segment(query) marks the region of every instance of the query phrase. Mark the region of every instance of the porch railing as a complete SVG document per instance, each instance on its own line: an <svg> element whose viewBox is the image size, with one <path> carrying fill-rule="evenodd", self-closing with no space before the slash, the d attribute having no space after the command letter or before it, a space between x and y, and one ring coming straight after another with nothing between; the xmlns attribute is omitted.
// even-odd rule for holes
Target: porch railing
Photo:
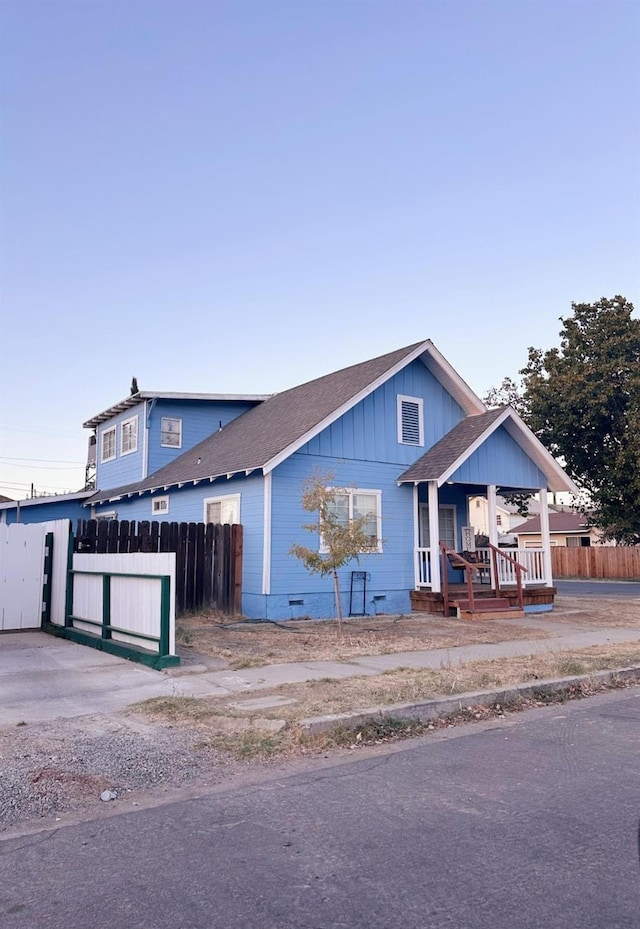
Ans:
<svg viewBox="0 0 640 929"><path fill-rule="evenodd" d="M420 547L416 550L417 570L418 586L423 587L430 587L432 583L431 561L432 555L431 548Z"/></svg>
<svg viewBox="0 0 640 929"><path fill-rule="evenodd" d="M500 549L505 555L510 556L513 561L502 558L497 559L497 585L501 587L510 586L517 586L517 572L514 562L518 562L526 570L525 586L532 585L540 586L547 583L544 566L544 552L542 548L511 548L507 549ZM483 559L489 561L491 557L491 548L485 547L476 550L482 555Z"/></svg>
<svg viewBox="0 0 640 929"><path fill-rule="evenodd" d="M523 578L524 586L545 586L550 581L546 576L544 565L544 550L540 548L511 548L498 550L508 557L497 557L495 569L498 578L492 578L492 587L517 587L517 570L514 562L518 562L526 572ZM427 547L418 547L416 553L418 587L430 588L432 584L432 549ZM482 561L493 568L492 561L491 548L486 547L476 549Z"/></svg>

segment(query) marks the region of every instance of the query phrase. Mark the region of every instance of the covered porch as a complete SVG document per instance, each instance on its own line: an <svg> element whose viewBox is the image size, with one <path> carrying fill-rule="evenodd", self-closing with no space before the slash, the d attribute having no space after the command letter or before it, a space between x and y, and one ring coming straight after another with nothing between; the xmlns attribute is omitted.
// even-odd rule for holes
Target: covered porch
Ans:
<svg viewBox="0 0 640 929"><path fill-rule="evenodd" d="M555 592L552 573L547 498L547 488L510 488L451 482L439 488L436 481L413 484L415 528L414 569L415 588L411 595L412 608L416 610L448 614L445 602L456 604L469 599L469 583L472 582L472 596L479 604L477 612L483 612L483 601L493 601L494 612L523 608L528 612L552 609ZM499 490L504 493L522 492L539 495L542 533L542 546L529 548L499 548L496 500ZM489 516L489 546L477 546L469 515L469 499L486 494ZM473 562L472 568L465 568L464 560ZM497 600L508 601L501 606L496 606ZM460 560L456 560L452 553L458 553Z"/></svg>
<svg viewBox="0 0 640 929"><path fill-rule="evenodd" d="M491 609L487 601L494 600L495 612L513 611L515 603L522 612L552 610L555 593L552 571L549 523L548 492L564 490L578 493L575 485L512 409L507 407L466 418L399 477L398 484L413 484L414 564L414 589L411 593L412 609L448 614L456 608L460 616L463 602L481 603L480 613ZM533 548L499 548L497 501L498 493L505 495L516 493L539 496L540 506L541 544ZM488 546L477 546L469 514L469 498L486 497L488 514Z"/></svg>

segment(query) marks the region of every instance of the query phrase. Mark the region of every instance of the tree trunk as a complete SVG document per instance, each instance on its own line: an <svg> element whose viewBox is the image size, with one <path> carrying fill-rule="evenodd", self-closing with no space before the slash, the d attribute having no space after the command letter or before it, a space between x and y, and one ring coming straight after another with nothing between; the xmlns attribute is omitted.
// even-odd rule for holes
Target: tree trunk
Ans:
<svg viewBox="0 0 640 929"><path fill-rule="evenodd" d="M338 574L336 570L333 571L334 589L334 593L339 637L342 638L343 630L342 623L343 617L339 581Z"/></svg>

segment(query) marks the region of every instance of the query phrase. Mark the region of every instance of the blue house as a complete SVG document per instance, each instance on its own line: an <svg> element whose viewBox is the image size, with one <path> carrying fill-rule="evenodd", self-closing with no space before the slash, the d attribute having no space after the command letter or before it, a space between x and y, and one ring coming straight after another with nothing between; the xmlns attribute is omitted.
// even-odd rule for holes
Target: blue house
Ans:
<svg viewBox="0 0 640 929"><path fill-rule="evenodd" d="M82 502L86 516L123 519L242 523L244 528L243 613L253 618L328 617L334 614L332 582L311 574L288 552L294 542L308 545L311 537L301 528L309 518L300 505L304 481L315 471L332 475L331 484L339 489L345 519L365 514L376 528L377 548L340 573L347 613L352 568L366 572L365 612L406 613L415 608L442 610L443 576L439 542L458 552L467 548L468 498L486 494L491 524L490 542L497 546L496 494L517 491L540 494L543 546L514 554L527 567L528 609L549 609L553 600L546 492L578 489L510 406L490 412L428 339L273 395L162 394L141 391L86 421L85 427L95 430L97 454L97 491ZM503 582L512 581L505 561ZM457 577L448 565L448 580Z"/></svg>

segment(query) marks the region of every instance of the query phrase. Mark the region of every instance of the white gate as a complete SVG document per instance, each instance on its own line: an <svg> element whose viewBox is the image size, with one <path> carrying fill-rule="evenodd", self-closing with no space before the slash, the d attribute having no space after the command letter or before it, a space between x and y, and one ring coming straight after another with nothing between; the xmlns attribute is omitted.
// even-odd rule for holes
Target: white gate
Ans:
<svg viewBox="0 0 640 929"><path fill-rule="evenodd" d="M50 606L50 621L60 624L64 624L64 613L68 543L70 524L69 520L58 520L43 523L0 525L0 630L37 629L41 626L43 610L43 596L46 580ZM50 572L45 578L45 541L48 533L53 533L53 558L49 559Z"/></svg>

